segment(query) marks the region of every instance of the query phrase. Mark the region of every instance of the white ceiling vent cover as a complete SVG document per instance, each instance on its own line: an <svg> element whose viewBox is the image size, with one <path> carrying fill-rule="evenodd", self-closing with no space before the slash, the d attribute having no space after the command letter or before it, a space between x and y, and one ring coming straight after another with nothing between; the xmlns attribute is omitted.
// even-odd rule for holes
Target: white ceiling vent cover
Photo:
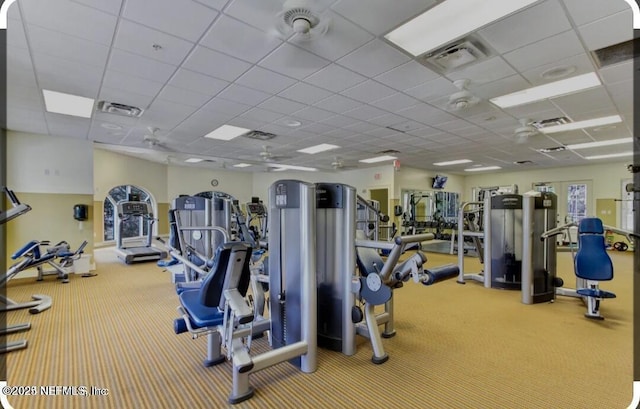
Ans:
<svg viewBox="0 0 640 409"><path fill-rule="evenodd" d="M119 115L138 118L141 116L144 111L140 108L124 104L106 101L100 101L97 106L98 110L102 112Z"/></svg>
<svg viewBox="0 0 640 409"><path fill-rule="evenodd" d="M447 73L477 62L487 57L487 53L479 46L470 40L463 41L446 47L433 53L423 56L419 61L434 67L440 72Z"/></svg>

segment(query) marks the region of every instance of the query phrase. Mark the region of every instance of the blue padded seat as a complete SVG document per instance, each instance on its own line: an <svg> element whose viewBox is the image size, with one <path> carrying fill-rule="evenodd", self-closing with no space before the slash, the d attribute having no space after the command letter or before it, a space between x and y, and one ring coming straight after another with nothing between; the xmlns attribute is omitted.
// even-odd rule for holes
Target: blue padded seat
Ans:
<svg viewBox="0 0 640 409"><path fill-rule="evenodd" d="M208 307L203 305L199 302L200 298L200 290L189 290L180 293L180 301L189 316L191 323L194 328L211 327L223 324L224 315L223 311L219 310L217 306L213 307Z"/></svg>
<svg viewBox="0 0 640 409"><path fill-rule="evenodd" d="M615 294L611 292L599 289L591 288L584 288L582 289L578 289L576 292L580 295L589 297L602 298L616 298Z"/></svg>
<svg viewBox="0 0 640 409"><path fill-rule="evenodd" d="M384 263L380 255L376 249L370 248L360 247L356 247L357 261L357 265L359 269L361 275L364 277L372 273L378 274L382 269Z"/></svg>
<svg viewBox="0 0 640 409"><path fill-rule="evenodd" d="M250 281L250 271L249 266L251 247L247 243L239 242L222 243L216 251L210 273L204 278L200 287L195 289L186 289L179 293L179 298L181 303L188 315L191 323L196 327L209 327L223 324L225 301L223 295L225 289L237 288L241 295L245 297ZM235 277L229 277L239 270L233 267L238 267L240 272ZM243 262L241 266L232 265L239 261ZM239 253L244 253L243 257L238 257Z"/></svg>
<svg viewBox="0 0 640 409"><path fill-rule="evenodd" d="M596 218L585 218L580 222L578 230L578 239L579 247L575 259L575 272L578 277L588 280L599 281L607 281L613 279L613 264L606 250L605 239L603 235L603 226L601 220Z"/></svg>
<svg viewBox="0 0 640 409"><path fill-rule="evenodd" d="M40 254L39 242L35 240L32 240L26 244L21 248L14 253L11 257L14 260L25 255L28 251L33 250L33 258L38 259L40 258L41 252Z"/></svg>

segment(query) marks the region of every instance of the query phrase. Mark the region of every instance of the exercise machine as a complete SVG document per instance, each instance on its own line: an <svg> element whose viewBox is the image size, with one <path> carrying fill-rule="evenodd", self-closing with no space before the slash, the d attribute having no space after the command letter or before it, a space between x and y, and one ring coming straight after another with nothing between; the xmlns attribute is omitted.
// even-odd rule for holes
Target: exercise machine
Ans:
<svg viewBox="0 0 640 409"><path fill-rule="evenodd" d="M307 373L314 372L317 367L317 303L315 245L315 185L293 180L279 180L269 188L269 283L270 295L269 300L270 318L256 321L257 311L249 305L246 297L247 279L250 275L249 262L252 247L242 242L224 243L222 249L228 256L217 255L214 260L215 274L208 274L199 288L183 291L180 295L180 317L174 324L177 333L188 331L193 334L206 334L209 338L209 358L215 363L231 360L234 384L228 401L233 404L252 398L254 391L249 382L249 375L266 368L287 361ZM256 355L250 355L252 334L269 329L272 350ZM226 350L226 356L222 354L221 349Z"/></svg>
<svg viewBox="0 0 640 409"><path fill-rule="evenodd" d="M116 225L115 233L117 246L115 250L118 258L128 264L136 262L153 261L163 259L167 257L167 252L152 245L153 225L155 222L153 211L150 204L146 202L136 201L122 201L117 204L118 223ZM125 246L123 242L123 236L125 229L125 223L134 218L137 218L146 225L146 241L144 244L130 245Z"/></svg>
<svg viewBox="0 0 640 409"><path fill-rule="evenodd" d="M28 308L31 314L37 314L51 307L52 302L51 297L40 294L31 295L34 301L19 303L4 295L0 295L0 312L4 312L19 309ZM0 210L0 226L28 212L33 209L29 205L21 203L13 191L6 187L3 187L3 191L11 203L12 207L6 210ZM33 258L25 253L22 257L22 259L14 264L9 268L0 282L0 287L6 289L7 282L17 274L30 266L38 265ZM0 345L0 353L4 353L26 348L28 344L26 339L10 342ZM30 323L19 323L21 324L8 325L0 331L0 335L5 335L28 330L32 327Z"/></svg>
<svg viewBox="0 0 640 409"><path fill-rule="evenodd" d="M457 282L464 285L468 279L481 282L485 288L497 288L515 290L521 290L522 250L522 196L515 194L500 194L492 195L486 194L483 202L467 202L462 205L459 212L458 227L458 249L464 248L465 237L473 237L479 252L483 254L481 259L485 270L481 273L465 273L464 264L464 252L458 251L459 276ZM483 219L482 225L483 231L465 230L465 213L473 206L480 206Z"/></svg>
<svg viewBox="0 0 640 409"><path fill-rule="evenodd" d="M264 248L268 247L268 212L266 207L258 197L252 197L252 201L245 204L245 206L247 213L247 225L254 239L259 245L260 247Z"/></svg>
<svg viewBox="0 0 640 409"><path fill-rule="evenodd" d="M419 252L399 264L399 258L409 245L433 239L433 234L426 234L396 237L392 242L370 240L362 230L356 230L356 208L357 196L354 188L348 185L332 183L317 183L316 188L316 264L318 287L318 346L351 355L356 353L356 334L370 339L374 353L371 361L379 365L388 359L380 338L394 336L392 289L397 288L410 279L428 285L458 275L457 266L452 265L437 271L425 271L426 256ZM384 312L376 314L373 309L378 305L384 305ZM381 250L390 253L385 263L380 255ZM361 275L354 275L356 263ZM364 303L364 313L358 305ZM380 333L380 325L384 325L384 331Z"/></svg>

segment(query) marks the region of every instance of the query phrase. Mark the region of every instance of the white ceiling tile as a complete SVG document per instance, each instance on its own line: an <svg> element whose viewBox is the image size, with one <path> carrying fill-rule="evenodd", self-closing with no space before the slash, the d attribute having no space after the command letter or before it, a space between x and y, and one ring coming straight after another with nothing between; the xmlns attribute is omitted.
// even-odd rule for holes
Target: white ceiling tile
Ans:
<svg viewBox="0 0 640 409"><path fill-rule="evenodd" d="M121 127L121 129L112 129L115 131L127 132L138 125L140 121L140 118L131 117L123 115L101 112L96 110L92 118L92 128L97 126L105 130L109 130L109 129L102 127L101 124L105 123L117 125Z"/></svg>
<svg viewBox="0 0 640 409"><path fill-rule="evenodd" d="M367 105L362 105L355 109L343 112L342 114L346 116L358 119L365 121L373 118L387 114L387 112L375 107Z"/></svg>
<svg viewBox="0 0 640 409"><path fill-rule="evenodd" d="M370 104L382 109L393 112L415 105L420 102L416 99L401 93L396 93L392 95L369 103Z"/></svg>
<svg viewBox="0 0 640 409"><path fill-rule="evenodd" d="M197 41L217 16L219 13L207 7L189 0L155 0L151 11L147 0L127 0L123 13L123 17L193 42Z"/></svg>
<svg viewBox="0 0 640 409"><path fill-rule="evenodd" d="M32 24L101 44L110 45L114 34L117 20L115 16L106 13L68 0L56 0L55 2L25 1L20 3L25 21L29 24ZM58 18L51 18L51 16L58 16Z"/></svg>
<svg viewBox="0 0 640 409"><path fill-rule="evenodd" d="M436 136L443 133L440 130L432 127L424 127L423 125L423 127L416 129L408 131L406 132L409 134L417 137L424 138L428 138L432 136Z"/></svg>
<svg viewBox="0 0 640 409"><path fill-rule="evenodd" d="M103 82L103 87L108 87L114 89L122 90L138 94L155 97L161 89L164 83L157 82L116 71L106 70Z"/></svg>
<svg viewBox="0 0 640 409"><path fill-rule="evenodd" d="M372 130L376 128L376 126L369 123L363 121L359 121L345 127L343 128L357 133L364 133L364 132Z"/></svg>
<svg viewBox="0 0 640 409"><path fill-rule="evenodd" d="M630 7L629 9L599 20L580 26L578 30L589 51L591 51L616 44L633 39L632 13Z"/></svg>
<svg viewBox="0 0 640 409"><path fill-rule="evenodd" d="M414 131L419 129L424 128L424 124L414 121L409 120L409 121L405 120L404 121L390 125L389 127L400 132L407 132Z"/></svg>
<svg viewBox="0 0 640 409"><path fill-rule="evenodd" d="M195 92L212 96L217 94L231 83L212 77L182 68L179 68L167 84L173 86L181 88Z"/></svg>
<svg viewBox="0 0 640 409"><path fill-rule="evenodd" d="M44 113L39 110L31 110L17 107L7 108L6 115L8 129L13 129L18 126L22 127L30 122L34 122L41 132L47 133Z"/></svg>
<svg viewBox="0 0 640 409"><path fill-rule="evenodd" d="M439 77L437 78L426 82L421 85L405 90L404 92L409 95L421 100L426 101L432 100L440 97L445 94L449 95L460 90L452 84L453 82L443 77Z"/></svg>
<svg viewBox="0 0 640 409"><path fill-rule="evenodd" d="M45 54L51 55L71 61L75 61L102 69L106 64L109 53L109 47L93 42L87 41L83 39L63 33L42 28L38 26L29 25L28 28L31 50L34 55Z"/></svg>
<svg viewBox="0 0 640 409"><path fill-rule="evenodd" d="M308 107L294 113L294 117L312 121L321 121L326 119L335 115L333 112L327 111L319 108L313 107Z"/></svg>
<svg viewBox="0 0 640 409"><path fill-rule="evenodd" d="M396 93L395 90L372 80L369 80L348 89L340 93L342 95L366 103L390 96Z"/></svg>
<svg viewBox="0 0 640 409"><path fill-rule="evenodd" d="M7 12L7 17L9 20L13 20L18 21L22 19L22 16L19 8L18 3L13 3L16 5L13 7L10 6L8 11Z"/></svg>
<svg viewBox="0 0 640 409"><path fill-rule="evenodd" d="M332 61L336 60L351 52L374 38L373 36L351 22L334 13L328 12L323 15L323 18L329 18L331 22L328 30L319 41L296 41L295 44L315 54Z"/></svg>
<svg viewBox="0 0 640 409"><path fill-rule="evenodd" d="M578 37L574 31L570 30L529 45L505 54L504 59L519 71L524 71L542 65L552 63L565 58L584 53L584 49Z"/></svg>
<svg viewBox="0 0 640 409"><path fill-rule="evenodd" d="M581 112L597 110L598 109L604 109L613 107L612 101L604 87L598 87L596 88L552 99L551 101L570 117Z"/></svg>
<svg viewBox="0 0 640 409"><path fill-rule="evenodd" d="M6 41L7 45L19 48L26 49L28 48L28 46L25 34L24 27L21 20L15 20L10 18L7 20ZM10 7L10 11L19 9L16 2L16 7Z"/></svg>
<svg viewBox="0 0 640 409"><path fill-rule="evenodd" d="M320 135L324 134L333 130L337 128L322 123L316 122L314 122L309 125L305 126L301 128L302 130Z"/></svg>
<svg viewBox="0 0 640 409"><path fill-rule="evenodd" d="M275 112L281 113L286 115L291 114L304 108L306 105L287 99L276 96L274 96L259 104L259 107L265 109Z"/></svg>
<svg viewBox="0 0 640 409"><path fill-rule="evenodd" d="M117 16L120 12L122 0L111 0L107 2L100 0L70 0L73 2L83 4Z"/></svg>
<svg viewBox="0 0 640 409"><path fill-rule="evenodd" d="M222 98L216 96L216 98L207 103L202 109L205 113L210 112L218 112L235 116L240 114L250 109L252 106L245 104L236 102Z"/></svg>
<svg viewBox="0 0 640 409"><path fill-rule="evenodd" d="M621 0L604 1L602 0L563 0L563 1L569 12L569 14L574 23L579 26L594 21L621 11L629 9L629 5L625 1Z"/></svg>
<svg viewBox="0 0 640 409"><path fill-rule="evenodd" d="M9 82L7 85L7 109L15 108L35 110L33 111L44 109L44 100L39 89L34 87L26 87L22 85Z"/></svg>
<svg viewBox="0 0 640 409"><path fill-rule="evenodd" d="M13 46L7 45L6 51L7 53L7 84L16 83L25 86L30 86L37 87L36 82L35 73L33 67L33 63L28 49L24 49Z"/></svg>
<svg viewBox="0 0 640 409"><path fill-rule="evenodd" d="M414 16L433 6L436 2L433 0L411 0L399 2L391 2L387 0L368 0L366 4L366 12L363 8L362 2L358 0L340 0L330 8L332 9L375 35L380 35L385 34Z"/></svg>
<svg viewBox="0 0 640 409"><path fill-rule="evenodd" d="M234 82L258 90L275 94L287 88L297 82L297 81L293 79L263 68L258 66L253 66L250 70L245 73Z"/></svg>
<svg viewBox="0 0 640 409"><path fill-rule="evenodd" d="M206 103L212 96L169 85L165 85L162 90L158 95L158 98L173 102L195 107L199 107Z"/></svg>
<svg viewBox="0 0 640 409"><path fill-rule="evenodd" d="M153 81L165 83L176 70L176 66L156 61L149 58L134 54L121 50L113 49L109 61L108 69L121 72Z"/></svg>
<svg viewBox="0 0 640 409"><path fill-rule="evenodd" d="M269 98L269 94L236 84L232 84L217 95L220 97L232 101L248 105L255 106Z"/></svg>
<svg viewBox="0 0 640 409"><path fill-rule="evenodd" d="M605 84L612 84L623 81L628 81L633 79L634 71L634 64L633 59L625 62L605 67L600 70L600 74L602 79Z"/></svg>
<svg viewBox="0 0 640 409"><path fill-rule="evenodd" d="M528 104L504 109L505 112L517 119L524 118L529 118L534 120L547 119L555 117L564 116L564 114L549 100L543 100ZM545 116L542 116L543 112ZM493 124L489 124L491 127Z"/></svg>
<svg viewBox="0 0 640 409"><path fill-rule="evenodd" d="M430 124L423 121L441 114L444 114L444 112L430 105L423 103L421 103L397 112L396 113L406 118L412 119L429 125Z"/></svg>
<svg viewBox="0 0 640 409"><path fill-rule="evenodd" d="M279 94L279 96L299 102L307 104L313 104L332 95L331 93L318 87L303 83L297 83Z"/></svg>
<svg viewBox="0 0 640 409"><path fill-rule="evenodd" d="M56 136L69 137L81 139L86 139L91 122L89 119L75 117L67 115L55 114L46 112L45 115L47 126L49 130L49 134Z"/></svg>
<svg viewBox="0 0 640 409"><path fill-rule="evenodd" d="M197 1L197 2L217 10L222 10L224 7L228 2L228 0L194 0Z"/></svg>
<svg viewBox="0 0 640 409"><path fill-rule="evenodd" d="M305 82L335 92L339 92L365 81L367 78L342 67L336 64L330 64L305 79Z"/></svg>
<svg viewBox="0 0 640 409"><path fill-rule="evenodd" d="M329 61L287 43L284 43L273 52L261 61L259 65L285 75L301 80L328 65Z"/></svg>
<svg viewBox="0 0 640 409"><path fill-rule="evenodd" d="M494 81L516 74L513 68L506 63L501 57L494 57L485 60L478 63L447 74L447 77L452 80L463 79L468 79L478 85Z"/></svg>
<svg viewBox="0 0 640 409"><path fill-rule="evenodd" d="M272 122L277 120L283 117L283 115L278 113L258 108L253 108L241 114L238 118L244 118L264 122Z"/></svg>
<svg viewBox="0 0 640 409"><path fill-rule="evenodd" d="M114 42L114 47L123 50L139 55L173 65L180 65L195 44L166 33L126 20L122 19L118 27L117 33ZM160 47L153 48L156 45Z"/></svg>
<svg viewBox="0 0 640 409"><path fill-rule="evenodd" d="M156 98L147 111L142 116L141 120L161 129L162 130L168 130L173 128L184 120L190 115L194 113L195 108L181 104Z"/></svg>
<svg viewBox="0 0 640 409"><path fill-rule="evenodd" d="M380 40L377 39L370 42L342 58L337 61L337 63L356 72L369 77L373 77L405 63L411 60L409 57Z"/></svg>
<svg viewBox="0 0 640 409"><path fill-rule="evenodd" d="M41 121L31 120L24 122L19 122L8 117L8 122L7 129L17 131L28 133L38 134L42 134L46 135L49 134L47 125L44 120Z"/></svg>
<svg viewBox="0 0 640 409"><path fill-rule="evenodd" d="M406 118L398 115L392 114L386 114L384 115L375 117L367 120L371 123L380 126L384 127L399 123L407 120Z"/></svg>
<svg viewBox="0 0 640 409"><path fill-rule="evenodd" d="M522 76L528 80L533 86L538 85L563 78L559 78L550 80L542 77L542 74L551 69L562 67L566 67L575 70L567 76L575 76L595 71L594 70L593 64L588 54L583 53L562 59L558 59L550 63L526 70L521 72Z"/></svg>
<svg viewBox="0 0 640 409"><path fill-rule="evenodd" d="M414 61L409 61L409 62L392 69L375 77L376 80L397 90L402 91L412 88L439 77L439 75L425 66Z"/></svg>
<svg viewBox="0 0 640 409"><path fill-rule="evenodd" d="M196 48L189 56L182 66L184 68L228 81L234 81L252 66L250 64L240 60L201 46L197 46Z"/></svg>
<svg viewBox="0 0 640 409"><path fill-rule="evenodd" d="M279 0L232 0L225 9L224 13L267 33L271 30L275 30L275 24L274 17L282 11L283 2Z"/></svg>
<svg viewBox="0 0 640 409"><path fill-rule="evenodd" d="M572 28L560 4L555 0L548 0L535 5L506 18L500 20L480 30L479 33L488 41L490 45L500 53L504 53Z"/></svg>
<svg viewBox="0 0 640 409"><path fill-rule="evenodd" d="M44 54L35 55L35 61L36 73L40 87L51 90L68 93L91 98L95 98L97 96L102 78L102 69L96 69L95 67Z"/></svg>
<svg viewBox="0 0 640 409"><path fill-rule="evenodd" d="M355 122L353 118L348 117L341 115L334 115L321 121L320 122L329 124L335 127L343 127L348 126L352 124Z"/></svg>
<svg viewBox="0 0 640 409"><path fill-rule="evenodd" d="M282 41L259 30L253 27L228 16L221 15L201 41L200 44L248 62L256 63L280 45ZM229 33L234 33L234 35L229 35Z"/></svg>
<svg viewBox="0 0 640 409"><path fill-rule="evenodd" d="M530 87L531 85L519 75L514 75L493 82L487 83L477 86L471 84L467 87L473 94L480 98L487 100L494 97L504 95Z"/></svg>

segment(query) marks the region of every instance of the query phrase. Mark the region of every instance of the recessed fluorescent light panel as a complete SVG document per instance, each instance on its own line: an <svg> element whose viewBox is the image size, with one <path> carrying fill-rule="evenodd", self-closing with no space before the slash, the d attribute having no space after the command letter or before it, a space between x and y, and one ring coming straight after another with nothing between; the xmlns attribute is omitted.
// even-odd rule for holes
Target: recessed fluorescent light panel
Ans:
<svg viewBox="0 0 640 409"><path fill-rule="evenodd" d="M568 150L569 149L575 150L584 149L598 147L615 145L619 144L630 143L634 140L630 137L628 138L622 138L610 140L593 142L584 143L567 145Z"/></svg>
<svg viewBox="0 0 640 409"><path fill-rule="evenodd" d="M227 141L231 140L250 131L247 129L230 125L224 125L207 134L205 137L215 139Z"/></svg>
<svg viewBox="0 0 640 409"><path fill-rule="evenodd" d="M501 169L501 167L499 166L488 166L484 167L477 167L465 169L465 171L469 172L482 171L494 170Z"/></svg>
<svg viewBox="0 0 640 409"><path fill-rule="evenodd" d="M241 163L233 165L233 167L242 168L244 168L252 166L251 164L245 163Z"/></svg>
<svg viewBox="0 0 640 409"><path fill-rule="evenodd" d="M574 130L599 126L622 122L622 118L618 115L614 115L612 116L604 117L570 123L554 126L539 129L539 131L546 134L550 133L554 133Z"/></svg>
<svg viewBox="0 0 640 409"><path fill-rule="evenodd" d="M320 144L318 145L299 150L298 151L298 152L310 154L314 154L331 150L339 148L339 146L331 144Z"/></svg>
<svg viewBox="0 0 640 409"><path fill-rule="evenodd" d="M443 162L433 163L433 165L438 166L445 166L461 164L470 163L473 161L466 159L460 159L462 160L457 160L447 161Z"/></svg>
<svg viewBox="0 0 640 409"><path fill-rule="evenodd" d="M537 0L447 0L435 6L401 26L387 34L385 38L414 56L430 51L477 30L482 27L511 14L538 1Z"/></svg>
<svg viewBox="0 0 640 409"><path fill-rule="evenodd" d="M386 156L382 156L359 160L359 162L366 163L376 163L390 160L394 160L398 158L394 156L384 155Z"/></svg>
<svg viewBox="0 0 640 409"><path fill-rule="evenodd" d="M489 101L501 108L507 108L526 104L550 98L566 95L602 85L597 75L592 72L530 88L491 99Z"/></svg>
<svg viewBox="0 0 640 409"><path fill-rule="evenodd" d="M625 152L610 154L588 156L584 158L590 160L599 159L605 159L621 157L629 156L633 155L633 151L627 151L629 152Z"/></svg>
<svg viewBox="0 0 640 409"><path fill-rule="evenodd" d="M189 158L185 160L185 162L190 163L198 163L203 161L203 159L197 158Z"/></svg>
<svg viewBox="0 0 640 409"><path fill-rule="evenodd" d="M90 98L43 89L43 93L45 105L48 112L87 118L91 117L95 100Z"/></svg>
<svg viewBox="0 0 640 409"><path fill-rule="evenodd" d="M317 169L315 168L300 166L293 165L277 164L268 164L267 166L271 167L276 168L275 171L293 170L308 171L317 171Z"/></svg>

